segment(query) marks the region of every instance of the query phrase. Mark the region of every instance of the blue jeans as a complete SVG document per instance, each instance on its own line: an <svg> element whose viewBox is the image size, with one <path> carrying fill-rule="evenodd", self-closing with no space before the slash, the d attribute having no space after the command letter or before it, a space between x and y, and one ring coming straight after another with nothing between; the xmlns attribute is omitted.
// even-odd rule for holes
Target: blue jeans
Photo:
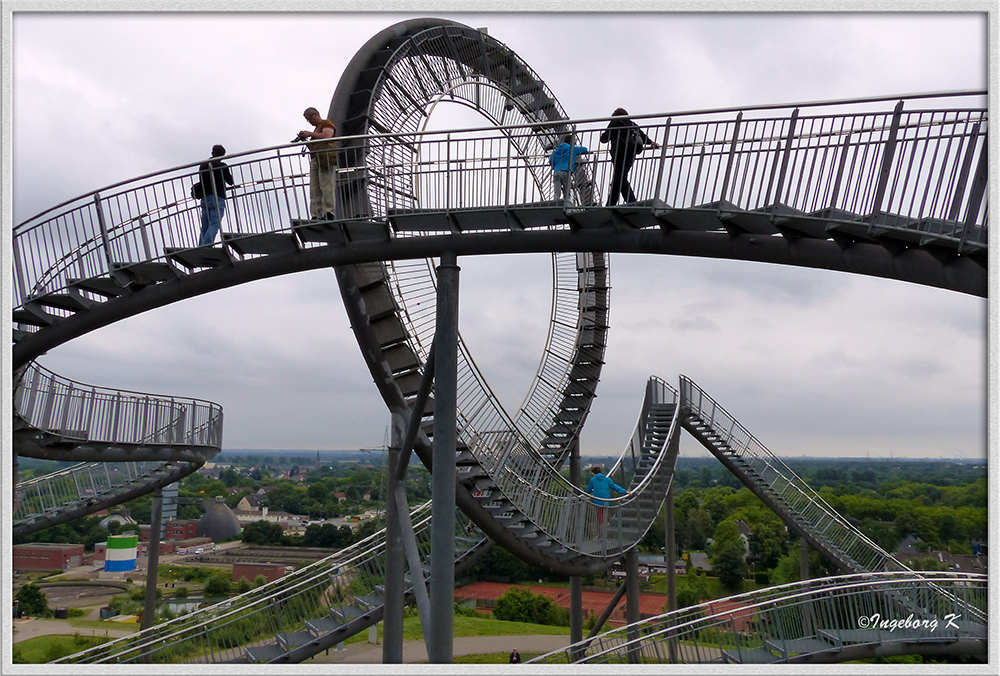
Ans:
<svg viewBox="0 0 1000 676"><path fill-rule="evenodd" d="M208 246L212 245L220 229L221 220L225 212L225 199L217 197L216 195L208 194L203 197L202 202L202 224L199 242L199 246Z"/></svg>

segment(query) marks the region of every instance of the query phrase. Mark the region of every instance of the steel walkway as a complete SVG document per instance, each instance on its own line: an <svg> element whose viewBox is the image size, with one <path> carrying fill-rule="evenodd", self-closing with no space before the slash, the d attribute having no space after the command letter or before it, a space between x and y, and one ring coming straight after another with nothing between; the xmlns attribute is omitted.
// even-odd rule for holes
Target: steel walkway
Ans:
<svg viewBox="0 0 1000 676"><path fill-rule="evenodd" d="M540 664L564 664L572 661L590 664L623 663L635 664L702 663L759 664L839 662L902 654L987 656L988 634L985 618L988 601L987 576L981 574L888 572L876 574L848 575L808 580L760 590L673 611L619 628L526 662Z"/></svg>
<svg viewBox="0 0 1000 676"><path fill-rule="evenodd" d="M987 260L986 148L987 116L982 92L640 116L635 118L661 149L637 157L631 180L645 200L618 207L599 206L612 164L597 139L609 120L570 120L538 75L503 44L482 32L451 22L429 19L403 22L372 38L348 65L329 110L343 136L337 151L339 206L334 220L308 221L308 167L298 145L270 148L227 157L241 187L229 199L221 246L196 247L200 206L188 196L194 164L127 181L69 201L14 227L13 364L20 373L52 347L129 316L239 283L334 265L353 329L378 389L396 420L423 419L414 449L425 465L431 460L433 401L413 411L435 331L429 301L437 290L434 256L532 251L552 252L555 282L549 334L537 374L519 411L513 415L500 406L464 344L459 343L458 506L484 534L529 562L569 576L597 572L634 545L650 525L669 485L679 431L684 425L828 553L849 544L827 526L836 516L791 502L797 494L764 475L737 449L661 380L650 381L636 433L613 473L631 495L612 504L613 537L605 538L584 493L560 474L586 419L600 377L608 325L608 252L625 251L757 260L882 276L985 296ZM165 444L60 438L45 427L29 423L15 439L17 453L50 457L58 447L69 460L122 461L141 446L151 459L195 461L204 454L179 438ZM596 151L576 169L572 201L556 202L546 156L566 134ZM486 117L490 127L443 132L424 132L428 110L442 97L470 106ZM282 657L304 654L297 614L272 626ZM873 565L851 553L835 559L847 568ZM218 639L244 659L239 639ZM266 649L251 659L279 659Z"/></svg>

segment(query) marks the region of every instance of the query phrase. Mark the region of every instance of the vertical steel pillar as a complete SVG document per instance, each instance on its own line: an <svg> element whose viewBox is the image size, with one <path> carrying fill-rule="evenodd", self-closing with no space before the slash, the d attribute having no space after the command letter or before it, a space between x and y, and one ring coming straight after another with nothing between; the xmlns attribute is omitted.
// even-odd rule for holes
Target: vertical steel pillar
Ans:
<svg viewBox="0 0 1000 676"><path fill-rule="evenodd" d="M675 565L676 557L674 501L674 485L672 479L667 493L665 503L665 537L664 556L667 567L666 579L667 587L667 611L677 610ZM678 663L678 642L672 638L668 643L668 656L671 663Z"/></svg>
<svg viewBox="0 0 1000 676"><path fill-rule="evenodd" d="M401 485L405 487L405 480L401 482L397 474L400 463L401 447L401 437L398 417L394 415L392 422L392 436L388 450L387 469L386 504L386 559L383 628L383 637L382 660L383 664L402 664L403 624L403 597L405 589L404 578L404 556L398 518L399 506L396 495L396 488Z"/></svg>
<svg viewBox="0 0 1000 676"><path fill-rule="evenodd" d="M582 576L570 576L570 606L569 610L570 630L570 643L574 644L582 640L583 634ZM575 486L581 486L581 460L578 436L572 442L569 466L570 482ZM570 658L575 660L576 656Z"/></svg>
<svg viewBox="0 0 1000 676"><path fill-rule="evenodd" d="M427 633L426 646L430 663L451 664L453 659L455 525L456 494L457 400L457 359L459 268L455 252L447 251L442 254L438 271L437 310L434 344L436 353L434 380L435 406L432 463L432 515L430 587L431 625Z"/></svg>
<svg viewBox="0 0 1000 676"><path fill-rule="evenodd" d="M666 496L665 505L665 543L664 552L667 569L666 581L667 585L667 610L673 610L677 609L675 568L676 554L675 529L674 500L674 485L672 480Z"/></svg>
<svg viewBox="0 0 1000 676"><path fill-rule="evenodd" d="M633 546L624 553L625 564L626 606L626 620L629 625L639 622L640 617L640 607L639 603L640 587L637 549ZM637 649L629 648L627 658L628 662L634 664L640 663ZM631 641L638 638L638 631L630 628L627 632L628 641Z"/></svg>
<svg viewBox="0 0 1000 676"><path fill-rule="evenodd" d="M155 624L156 594L158 579L158 564L159 546L161 535L161 528L163 493L162 487L157 487L154 491L150 521L150 528L148 546L146 583L144 606L141 629L145 630Z"/></svg>
<svg viewBox="0 0 1000 676"><path fill-rule="evenodd" d="M806 580L810 578L808 555L809 551L809 545L805 538L800 538L800 580Z"/></svg>

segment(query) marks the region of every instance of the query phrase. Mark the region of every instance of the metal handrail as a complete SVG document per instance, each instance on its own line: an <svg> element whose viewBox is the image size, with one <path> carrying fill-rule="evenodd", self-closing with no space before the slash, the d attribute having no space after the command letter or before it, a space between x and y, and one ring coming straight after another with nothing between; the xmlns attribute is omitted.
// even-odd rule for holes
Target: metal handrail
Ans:
<svg viewBox="0 0 1000 676"><path fill-rule="evenodd" d="M869 221L867 230L912 231L933 239L983 247L986 243L986 193L972 188L984 164L987 109L953 107L892 113L863 111L870 99L837 104L860 111L830 115L808 115L810 105L798 106L789 116L752 119L743 111L738 128L749 133L739 137L734 119L716 119L727 111L635 117L662 149L638 156L631 178L638 194L662 201L660 208L695 208L723 201L746 213L779 203L804 212L803 217L839 222L837 213L813 214L834 209L850 213L844 224L890 212L900 217L891 222ZM196 166L191 164L116 184L62 204L16 226L13 239L16 308L37 295L67 289L70 279L109 275L119 266L164 258L167 249L196 246L199 204L187 195ZM377 167L387 181L424 182L420 208L456 210L518 205L551 199L552 190L541 153L528 153L530 161L508 164L496 149L506 147L497 143L519 133L539 141L543 122L513 127L344 137L347 144L398 143L421 147L421 164ZM292 219L307 218L307 169L299 147L286 145L227 156L241 189L232 196L223 227L230 233L290 232ZM559 122L575 126L578 142L598 151L603 119ZM606 185L611 165L606 154L594 153L594 178ZM412 208L412 200L399 201L396 191L386 190L385 213L359 216L385 218L394 207ZM462 168L464 190L444 192L445 177ZM981 99L981 92L964 92L946 96ZM780 167L782 181L773 182ZM351 168L340 169L346 180Z"/></svg>
<svg viewBox="0 0 1000 676"><path fill-rule="evenodd" d="M15 412L30 426L69 440L109 445L123 444L207 446L217 448L221 446L223 414L218 404L199 399L159 396L146 393L92 386L62 377L36 363L32 362L17 379L13 399Z"/></svg>
<svg viewBox="0 0 1000 676"><path fill-rule="evenodd" d="M163 465L157 462L121 462L109 468L107 463L81 463L19 482L15 487L15 503L11 519L16 523L35 515L61 510L68 504L81 500L91 499L145 477Z"/></svg>
<svg viewBox="0 0 1000 676"><path fill-rule="evenodd" d="M352 545L262 586L226 600L135 633L54 661L54 663L116 663L147 662L226 663L245 660L247 648L272 645L281 637L310 630L307 623L322 620L357 602L385 582L385 533L383 529ZM482 543L482 535L458 510L456 522L457 544L456 561ZM427 552L430 535L430 501L411 510L411 518L420 551ZM312 639L321 638L323 632L314 629ZM463 545L463 541L475 541L469 546Z"/></svg>
<svg viewBox="0 0 1000 676"><path fill-rule="evenodd" d="M899 641L911 642L968 639L986 642L986 627L982 622L988 602L987 575L969 573L894 571L811 579L753 591L660 614L529 660L537 664L575 662L599 663L614 662L652 663L685 662L738 662L752 659L749 653L770 653L770 662L801 661L817 654L838 652L846 645L884 644Z"/></svg>
<svg viewBox="0 0 1000 676"><path fill-rule="evenodd" d="M722 437L726 446L736 457L754 468L760 477L774 487L776 478L785 483L779 488L791 490L794 496L806 499L803 505L789 505L789 509L810 518L810 527L815 534L839 548L862 570L875 571L891 568L907 570L906 566L855 527L828 504L823 498L759 441L724 408L688 377L682 375L680 385L682 406L707 424ZM822 525L818 524L815 513L819 513L826 522ZM804 514L806 507L811 508L812 514ZM786 501L790 499L785 493L780 493Z"/></svg>

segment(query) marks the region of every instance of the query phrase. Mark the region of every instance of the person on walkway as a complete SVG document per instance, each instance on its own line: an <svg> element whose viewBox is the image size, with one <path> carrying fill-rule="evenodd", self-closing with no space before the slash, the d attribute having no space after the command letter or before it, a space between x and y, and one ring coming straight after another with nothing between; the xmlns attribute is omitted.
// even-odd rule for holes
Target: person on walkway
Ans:
<svg viewBox="0 0 1000 676"><path fill-rule="evenodd" d="M628 175L637 154L641 153L646 147L659 148L659 144L653 141L629 118L626 109L618 108L613 112L613 117L599 138L602 143L610 143L610 151L612 163L612 176L611 187L606 206L617 205L619 196L627 203L638 201L628 181Z"/></svg>
<svg viewBox="0 0 1000 676"><path fill-rule="evenodd" d="M562 143L556 146L547 159L552 168L555 187L555 199L561 199L565 205L571 203L570 195L572 176L575 170L575 164L578 156L589 152L585 146L574 145L573 134L568 133L563 138Z"/></svg>
<svg viewBox="0 0 1000 676"><path fill-rule="evenodd" d="M514 664L521 663L521 658L516 647L510 652L509 663Z"/></svg>
<svg viewBox="0 0 1000 676"><path fill-rule="evenodd" d="M304 111L303 115L307 122L315 127L312 131L301 130L295 140L308 142L310 157L310 216L314 219L326 219L330 220L335 219L337 163L336 152L337 142L333 140L336 130L334 123L322 117L316 108L310 107Z"/></svg>
<svg viewBox="0 0 1000 676"><path fill-rule="evenodd" d="M215 145L212 149L212 159L199 165L199 178L202 190L201 207L202 224L199 239L199 246L211 246L220 230L221 222L225 212L227 192L226 185L234 185L233 177L230 169L226 163L219 159L226 154L226 149L221 145Z"/></svg>
<svg viewBox="0 0 1000 676"><path fill-rule="evenodd" d="M604 513L608 504L607 500L611 497L610 491L612 488L623 495L629 495L628 491L620 486L611 479L602 473L602 469L600 465L594 465L592 468L592 477L590 478L586 492L590 495L594 496L594 503L597 508L597 514L598 524L604 525Z"/></svg>

